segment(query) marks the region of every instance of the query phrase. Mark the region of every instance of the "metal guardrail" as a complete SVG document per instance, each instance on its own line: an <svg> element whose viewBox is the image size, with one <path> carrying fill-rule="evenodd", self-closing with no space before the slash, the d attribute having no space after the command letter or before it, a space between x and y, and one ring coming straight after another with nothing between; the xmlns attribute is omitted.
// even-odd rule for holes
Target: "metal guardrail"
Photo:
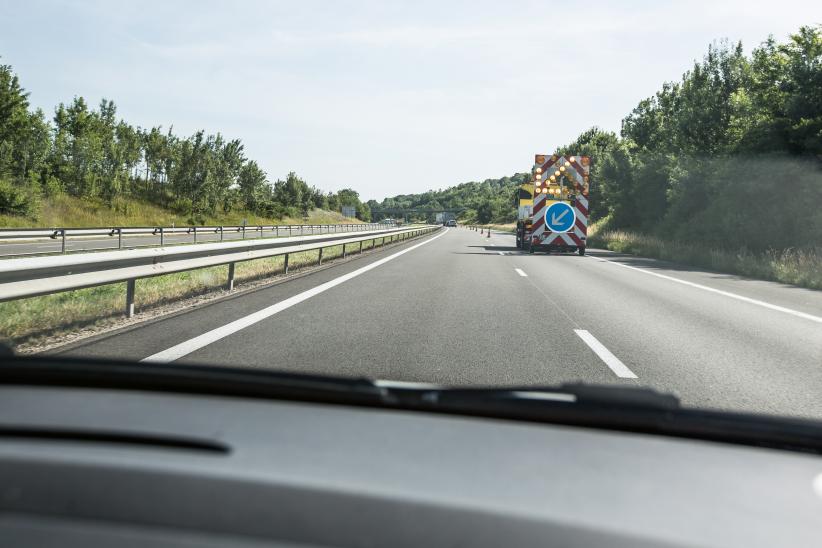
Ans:
<svg viewBox="0 0 822 548"><path fill-rule="evenodd" d="M193 243L197 243L198 235L219 235L219 241L223 241L226 234L240 234L242 239L249 237L263 238L267 234L275 237L284 236L305 235L306 231L315 234L318 229L320 233L352 232L385 228L389 225L377 223L362 223L360 224L321 224L299 225L247 225L225 226L192 226L170 227L153 226L147 227L103 227L81 228L60 227L56 228L28 228L0 229L0 241L29 240L60 240L62 244L60 253L67 253L67 241L72 238L87 238L96 236L117 237L118 249L123 248L123 236L150 236L159 237L159 246L165 245L165 236L174 235L192 235Z"/></svg>
<svg viewBox="0 0 822 548"><path fill-rule="evenodd" d="M126 316L131 317L134 313L135 283L137 279L228 264L227 290L233 290L235 263L244 261L284 255L284 274L289 272L289 254L319 249L318 264L322 263L324 248L343 245L343 257L347 256L347 246L358 243L361 254L363 242L381 240L381 244L417 236L441 228L436 226L427 225L420 227L352 232L341 234L328 234L286 238L207 243L192 245L181 245L165 248L149 248L66 255L11 259L0 261L0 302L126 281Z"/></svg>

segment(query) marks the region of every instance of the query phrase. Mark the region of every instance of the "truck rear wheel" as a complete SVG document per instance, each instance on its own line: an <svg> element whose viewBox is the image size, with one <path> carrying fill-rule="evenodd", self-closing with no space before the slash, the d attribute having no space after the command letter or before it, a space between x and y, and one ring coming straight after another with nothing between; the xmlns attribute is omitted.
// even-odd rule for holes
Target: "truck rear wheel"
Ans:
<svg viewBox="0 0 822 548"><path fill-rule="evenodd" d="M584 256L586 248L583 246L578 248L578 252L580 256Z"/></svg>

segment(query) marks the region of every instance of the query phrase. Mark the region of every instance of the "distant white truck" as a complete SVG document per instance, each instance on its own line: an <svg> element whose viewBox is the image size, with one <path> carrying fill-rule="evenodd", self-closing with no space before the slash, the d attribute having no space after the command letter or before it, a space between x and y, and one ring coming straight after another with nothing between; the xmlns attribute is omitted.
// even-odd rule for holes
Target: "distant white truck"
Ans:
<svg viewBox="0 0 822 548"><path fill-rule="evenodd" d="M436 220L437 224L442 224L445 226L454 226L456 225L448 225L452 221L456 221L455 213L450 212L436 213Z"/></svg>

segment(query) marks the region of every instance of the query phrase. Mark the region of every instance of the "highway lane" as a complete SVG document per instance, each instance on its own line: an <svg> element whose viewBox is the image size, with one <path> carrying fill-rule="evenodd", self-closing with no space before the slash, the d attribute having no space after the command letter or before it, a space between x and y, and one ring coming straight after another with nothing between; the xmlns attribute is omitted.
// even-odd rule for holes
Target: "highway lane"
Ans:
<svg viewBox="0 0 822 548"><path fill-rule="evenodd" d="M590 250L589 256L524 254L513 247L513 235L494 234L490 239L462 228L442 231L424 245L418 240L269 287L76 345L63 353L141 359L182 345L186 351L175 363L206 363L463 385L552 384L571 381L644 385L675 393L688 405L822 417L822 292L678 267L662 262ZM198 337L211 344L184 346ZM276 305L297 300L281 310Z"/></svg>
<svg viewBox="0 0 822 548"><path fill-rule="evenodd" d="M0 258L33 254L56 253L61 252L62 241L58 239L43 239L26 241L4 240L0 241ZM119 239L115 236L69 237L66 242L66 251L89 251L94 250L117 249L120 245ZM127 248L160 246L160 235L123 235L122 247ZM327 233L327 229L311 228L306 227L301 231L299 227L295 227L290 231L285 227L281 227L277 232L268 230L263 233L264 237L309 235ZM246 239L258 239L261 233L253 231L251 226L246 232L244 239L242 231L224 231L223 236L224 241ZM189 244L194 243L194 234L172 234L164 234L163 240L165 244ZM197 243L212 242L220 241L220 234L212 231L197 231Z"/></svg>

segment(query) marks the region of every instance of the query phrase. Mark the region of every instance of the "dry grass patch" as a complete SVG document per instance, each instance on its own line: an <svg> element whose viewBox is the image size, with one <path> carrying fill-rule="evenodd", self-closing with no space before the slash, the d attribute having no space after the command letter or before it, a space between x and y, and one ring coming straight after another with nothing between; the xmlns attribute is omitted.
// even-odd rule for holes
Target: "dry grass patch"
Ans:
<svg viewBox="0 0 822 548"><path fill-rule="evenodd" d="M771 250L764 253L754 253L747 250L730 251L719 249L709 249L694 244L669 241L653 236L640 234L628 231L608 229L594 232L589 237L589 245L614 251L661 259L760 279L776 281L813 289L822 289L822 248L813 250L801 249Z"/></svg>

